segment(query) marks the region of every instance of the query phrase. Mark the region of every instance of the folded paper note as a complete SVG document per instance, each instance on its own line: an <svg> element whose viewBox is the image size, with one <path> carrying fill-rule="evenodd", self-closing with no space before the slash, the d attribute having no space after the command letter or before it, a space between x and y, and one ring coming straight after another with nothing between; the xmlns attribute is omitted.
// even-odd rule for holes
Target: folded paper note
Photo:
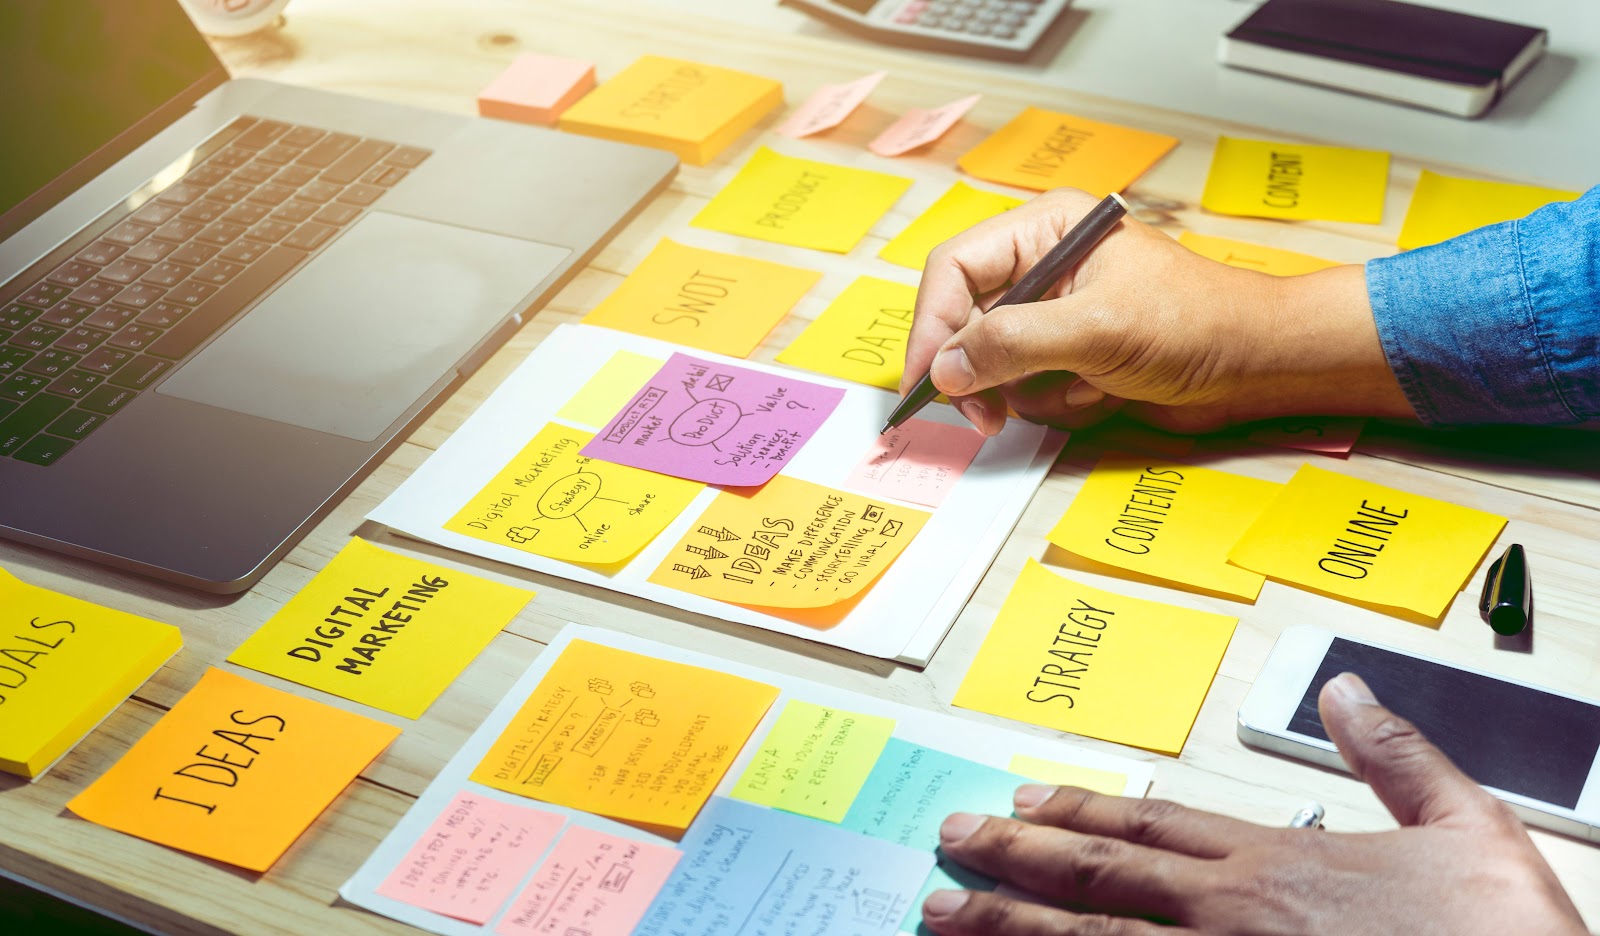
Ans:
<svg viewBox="0 0 1600 936"><path fill-rule="evenodd" d="M987 438L971 427L914 418L879 435L848 478L846 484L854 489L933 507L941 503L968 467Z"/></svg>
<svg viewBox="0 0 1600 936"><path fill-rule="evenodd" d="M897 157L936 141L956 125L981 98L980 94L973 94L932 109L911 109L867 145L869 150L878 155L886 157Z"/></svg>
<svg viewBox="0 0 1600 936"><path fill-rule="evenodd" d="M1221 214L1281 219L1342 221L1375 224L1381 223L1388 175L1389 153L1340 147L1219 137L1201 200L1202 208Z"/></svg>
<svg viewBox="0 0 1600 936"><path fill-rule="evenodd" d="M682 857L682 853L668 846L615 835L575 824L564 834L495 929L498 936L533 936L537 934L561 934L565 936L629 936Z"/></svg>
<svg viewBox="0 0 1600 936"><path fill-rule="evenodd" d="M1551 202L1570 201L1581 196L1579 192L1533 186L1446 176L1423 169L1413 194L1398 237L1398 246L1404 250L1431 245L1484 226L1520 218Z"/></svg>
<svg viewBox="0 0 1600 936"><path fill-rule="evenodd" d="M595 66L589 61L525 52L478 94L478 112L482 116L554 127L560 115L596 85Z"/></svg>
<svg viewBox="0 0 1600 936"><path fill-rule="evenodd" d="M556 414L557 419L597 429L606 425L665 364L666 360L619 349L601 367Z"/></svg>
<svg viewBox="0 0 1600 936"><path fill-rule="evenodd" d="M787 118L773 130L778 134L794 138L801 138L836 127L859 107L887 74L883 71L878 71L851 82L824 86L816 91Z"/></svg>
<svg viewBox="0 0 1600 936"><path fill-rule="evenodd" d="M1024 203L1023 199L975 188L959 180L931 206L891 240L879 253L880 258L894 264L918 270L922 269L931 250L947 240L979 223Z"/></svg>
<svg viewBox="0 0 1600 936"><path fill-rule="evenodd" d="M736 798L832 822L842 821L894 730L895 722L888 718L831 708L799 700L788 702L730 794Z"/></svg>
<svg viewBox="0 0 1600 936"><path fill-rule="evenodd" d="M1198 254L1234 267L1283 276L1299 275L1339 266L1337 262L1327 260L1304 254L1218 237L1207 236L1185 231L1179 234L1179 243Z"/></svg>
<svg viewBox="0 0 1600 936"><path fill-rule="evenodd" d="M1019 754L1012 757L1009 768L1012 773L1018 774L1038 783L1056 786L1071 786L1111 796L1123 796L1128 778L1124 774L1069 764L1064 764L1028 755Z"/></svg>
<svg viewBox="0 0 1600 936"><path fill-rule="evenodd" d="M857 278L789 345L775 357L780 362L795 367L896 391L904 368L905 348L913 317L916 287L863 275Z"/></svg>
<svg viewBox="0 0 1600 936"><path fill-rule="evenodd" d="M690 221L694 226L777 243L839 253L849 252L912 184L909 179L863 169L786 156L762 146L731 181Z"/></svg>
<svg viewBox="0 0 1600 936"><path fill-rule="evenodd" d="M1041 191L1062 186L1074 186L1099 197L1127 188L1178 143L1176 138L1031 107L958 159L958 166L970 175L993 182Z"/></svg>
<svg viewBox="0 0 1600 936"><path fill-rule="evenodd" d="M1348 456L1366 424L1366 419L1357 417L1297 417L1273 421L1251 432L1247 438L1258 444L1297 449L1342 458Z"/></svg>

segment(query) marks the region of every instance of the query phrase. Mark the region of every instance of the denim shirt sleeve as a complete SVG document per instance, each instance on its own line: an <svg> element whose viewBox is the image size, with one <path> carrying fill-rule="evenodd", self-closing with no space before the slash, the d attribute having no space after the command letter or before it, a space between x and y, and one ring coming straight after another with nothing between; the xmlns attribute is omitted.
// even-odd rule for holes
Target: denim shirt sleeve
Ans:
<svg viewBox="0 0 1600 936"><path fill-rule="evenodd" d="M1419 418L1428 425L1515 424L1561 424L1600 420L1600 189L1597 185L1575 201L1547 205L1525 218L1485 227L1432 246L1370 261L1366 266L1367 287L1380 339L1389 363Z"/></svg>

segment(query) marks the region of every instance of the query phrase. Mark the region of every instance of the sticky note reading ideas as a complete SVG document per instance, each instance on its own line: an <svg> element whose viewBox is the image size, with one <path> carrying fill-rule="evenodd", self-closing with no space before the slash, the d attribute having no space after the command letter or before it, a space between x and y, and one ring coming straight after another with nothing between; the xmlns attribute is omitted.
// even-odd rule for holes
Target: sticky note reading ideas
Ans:
<svg viewBox="0 0 1600 936"><path fill-rule="evenodd" d="M1203 208L1220 214L1285 219L1342 221L1381 224L1390 156L1384 152L1298 143L1261 141L1222 137L1218 141L1201 201Z"/></svg>
<svg viewBox="0 0 1600 936"><path fill-rule="evenodd" d="M1061 186L1079 187L1098 197L1126 188L1176 145L1176 138L1031 107L958 159L958 166L972 176L994 182L1042 191Z"/></svg>
<svg viewBox="0 0 1600 936"><path fill-rule="evenodd" d="M690 222L695 226L752 238L837 253L849 252L910 186L912 180L882 173L782 155L764 147L757 151L740 171Z"/></svg>
<svg viewBox="0 0 1600 936"><path fill-rule="evenodd" d="M916 287L863 275L851 283L776 359L783 364L896 391L904 368L905 348L913 317Z"/></svg>

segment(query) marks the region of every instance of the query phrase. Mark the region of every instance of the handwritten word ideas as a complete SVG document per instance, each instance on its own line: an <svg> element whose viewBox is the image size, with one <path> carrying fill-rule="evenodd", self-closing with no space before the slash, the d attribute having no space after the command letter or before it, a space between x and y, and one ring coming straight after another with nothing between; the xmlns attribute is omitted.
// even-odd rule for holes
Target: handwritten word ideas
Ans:
<svg viewBox="0 0 1600 936"><path fill-rule="evenodd" d="M855 280L775 359L795 367L896 391L904 368L905 348L913 318L916 287L863 275Z"/></svg>
<svg viewBox="0 0 1600 936"><path fill-rule="evenodd" d="M998 183L1042 191L1066 185L1083 189L1098 197L1126 188L1176 145L1176 138L1031 107L958 159L959 167L972 176Z"/></svg>
<svg viewBox="0 0 1600 936"><path fill-rule="evenodd" d="M1376 224L1381 223L1390 155L1377 151L1220 137L1201 199L1202 208L1222 214L1300 220L1327 220Z"/></svg>
<svg viewBox="0 0 1600 936"><path fill-rule="evenodd" d="M786 156L762 147L691 222L695 226L762 240L839 253L849 252L912 184L909 179L872 171Z"/></svg>

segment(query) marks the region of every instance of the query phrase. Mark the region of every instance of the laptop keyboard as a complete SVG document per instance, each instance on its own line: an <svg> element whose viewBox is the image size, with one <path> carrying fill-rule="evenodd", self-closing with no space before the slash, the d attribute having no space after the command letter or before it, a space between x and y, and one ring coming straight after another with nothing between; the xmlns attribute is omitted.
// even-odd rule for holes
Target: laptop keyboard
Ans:
<svg viewBox="0 0 1600 936"><path fill-rule="evenodd" d="M196 150L194 167L164 186L147 186L143 204L110 212L3 289L0 305L0 456L49 467L150 387L289 272L355 220L431 154L428 150L275 121L241 118Z"/></svg>

